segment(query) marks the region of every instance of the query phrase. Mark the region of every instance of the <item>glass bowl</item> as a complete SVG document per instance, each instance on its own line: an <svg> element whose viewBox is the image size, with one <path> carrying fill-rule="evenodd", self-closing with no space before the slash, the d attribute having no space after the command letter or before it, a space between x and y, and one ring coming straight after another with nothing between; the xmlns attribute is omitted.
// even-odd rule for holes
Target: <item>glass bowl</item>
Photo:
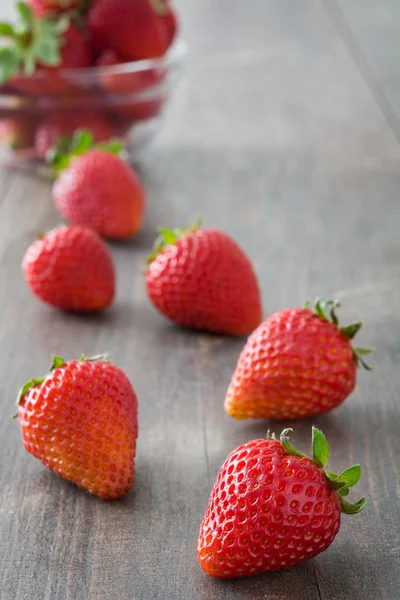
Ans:
<svg viewBox="0 0 400 600"><path fill-rule="evenodd" d="M160 126L165 106L182 73L187 46L181 39L177 39L163 58L83 69L51 69L38 71L31 77L21 76L15 77L5 86L0 87L0 158L17 166L32 167L43 166L46 151L59 136L71 136L76 129L90 129L98 142L117 137L123 140L129 159L134 159L140 151L151 139Z"/></svg>

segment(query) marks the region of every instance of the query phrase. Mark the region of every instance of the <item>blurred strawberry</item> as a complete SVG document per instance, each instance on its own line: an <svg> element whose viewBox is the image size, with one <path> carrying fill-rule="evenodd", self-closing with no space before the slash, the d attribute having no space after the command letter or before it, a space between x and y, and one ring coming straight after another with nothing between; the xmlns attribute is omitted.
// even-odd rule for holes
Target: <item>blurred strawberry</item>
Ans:
<svg viewBox="0 0 400 600"><path fill-rule="evenodd" d="M10 118L0 119L0 141L13 151L17 151L34 147L34 141L37 123L35 119L31 117L25 117L23 118Z"/></svg>
<svg viewBox="0 0 400 600"><path fill-rule="evenodd" d="M167 3L163 0L97 0L89 11L87 21L88 27L95 46L100 52L110 48L128 60L137 60L163 57L168 47L168 40L171 34L167 35L165 24L160 17L167 15Z"/></svg>
<svg viewBox="0 0 400 600"><path fill-rule="evenodd" d="M23 3L18 3L19 23L14 27L7 23L0 23L0 36L7 38L8 42L5 47L0 49L0 84L10 81L13 87L25 93L42 96L47 93L63 93L71 87L71 83L60 76L60 69L85 68L91 66L94 59L90 45L81 32L75 25L71 24L67 17L53 18L48 17L40 18L33 15L31 8ZM39 78L30 78L35 72L40 72Z"/></svg>
<svg viewBox="0 0 400 600"><path fill-rule="evenodd" d="M175 39L177 34L179 25L177 15L172 7L170 2L165 2L166 9L164 14L160 18L164 25L166 33L167 48L171 45Z"/></svg>
<svg viewBox="0 0 400 600"><path fill-rule="evenodd" d="M27 0L28 4L36 15L41 17L46 15L50 13L66 11L80 6L86 3L81 0Z"/></svg>
<svg viewBox="0 0 400 600"><path fill-rule="evenodd" d="M145 207L145 191L136 173L122 158L122 145L116 140L93 146L93 139L89 132L81 131L74 138L70 155L55 151L51 162L59 174L53 188L53 199L56 207L66 220L76 224L89 227L104 237L112 239L125 239L137 233L141 229Z"/></svg>
<svg viewBox="0 0 400 600"><path fill-rule="evenodd" d="M95 112L81 113L72 112L52 116L44 120L37 130L35 138L35 148L39 157L46 158L47 153L54 145L59 138L68 137L72 137L76 130L85 129L90 130L93 137L96 142L106 141L112 137L112 131L110 123L105 116Z"/></svg>
<svg viewBox="0 0 400 600"><path fill-rule="evenodd" d="M166 76L166 69L162 67L127 71L123 68L119 70L117 65L123 65L123 62L114 51L108 50L103 53L98 61L97 66L116 66L116 70L104 69L99 73L99 85L106 93L113 96L112 109L115 115L127 118L131 121L145 120L156 117L160 112L165 101L164 92L160 87Z"/></svg>
<svg viewBox="0 0 400 600"><path fill-rule="evenodd" d="M24 256L22 266L25 280L35 296L45 303L60 309L69 311L90 312L102 310L108 307L113 300L115 288L115 275L113 259L107 247L98 235L90 229L79 227L69 227L63 226L49 232L31 244Z"/></svg>

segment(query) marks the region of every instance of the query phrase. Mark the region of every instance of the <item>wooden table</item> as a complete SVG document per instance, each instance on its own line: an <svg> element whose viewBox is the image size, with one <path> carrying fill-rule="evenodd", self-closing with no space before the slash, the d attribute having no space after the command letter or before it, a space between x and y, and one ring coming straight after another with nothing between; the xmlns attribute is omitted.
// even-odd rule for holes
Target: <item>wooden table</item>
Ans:
<svg viewBox="0 0 400 600"><path fill-rule="evenodd" d="M186 78L169 109L166 127L141 160L140 171L148 190L149 206L144 231L130 243L111 246L118 268L118 298L113 308L102 316L85 318L52 311L31 297L20 275L22 253L39 231L58 223L48 183L2 169L0 204L0 411L0 600L289 600L399 600L399 509L398 505L400 350L400 117L399 43L400 7L396 0L262 0L242 1L180 0L181 12L190 49ZM279 432L286 422L235 422L223 412L224 393L244 341L187 332L172 326L154 311L147 300L141 270L158 224L181 225L200 212L206 225L224 228L247 249L261 280L266 314L320 294L342 299L341 319L362 318L365 322L359 341L375 347L373 373L360 373L356 391L344 405L330 414L312 421L324 430L332 448L331 468L339 470L359 461L364 469L358 492L368 497L367 508L358 517L344 517L341 532L328 552L297 568L244 580L216 581L201 572L196 560L197 533L219 465L233 448L272 429ZM9 419L18 387L29 377L44 373L53 352L69 358L106 351L127 372L137 391L140 404L140 431L135 489L122 500L111 504L92 498L50 473L23 450L17 422ZM295 423L294 439L304 451L309 448L311 421Z"/></svg>

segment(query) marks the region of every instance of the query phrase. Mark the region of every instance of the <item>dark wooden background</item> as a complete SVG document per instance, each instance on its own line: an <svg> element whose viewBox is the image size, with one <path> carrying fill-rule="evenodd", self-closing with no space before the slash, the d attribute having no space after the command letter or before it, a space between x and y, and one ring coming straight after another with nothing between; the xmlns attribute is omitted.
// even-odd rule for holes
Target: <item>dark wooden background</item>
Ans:
<svg viewBox="0 0 400 600"><path fill-rule="evenodd" d="M181 0L179 4L190 49L186 77L171 105L163 131L141 160L140 169L150 197L145 229L132 243L111 246L118 268L118 298L112 310L97 318L69 316L48 309L31 297L20 275L22 253L39 231L58 223L47 183L2 169L0 188L0 600L261 600L399 600L399 557L400 236L399 75L400 4L395 0ZM375 347L373 373L360 373L356 392L340 409L313 421L325 431L331 446L331 469L339 470L360 461L364 473L357 493L368 496L367 508L359 516L343 518L342 528L332 548L312 561L289 570L244 580L216 581L204 574L196 562L197 533L219 465L236 445L264 435L269 427L279 432L287 422L235 422L223 413L224 394L244 341L190 333L174 327L157 315L147 301L141 270L157 224L180 225L200 212L206 225L224 228L248 250L261 280L266 314L282 307L297 305L317 293L342 299L341 319L361 318L366 322L359 341ZM68 358L104 351L130 375L140 401L140 429L135 490L121 501L105 504L51 474L23 450L17 422L10 420L17 389L28 377L44 373L53 352ZM296 422L294 439L304 451L309 448L311 421Z"/></svg>

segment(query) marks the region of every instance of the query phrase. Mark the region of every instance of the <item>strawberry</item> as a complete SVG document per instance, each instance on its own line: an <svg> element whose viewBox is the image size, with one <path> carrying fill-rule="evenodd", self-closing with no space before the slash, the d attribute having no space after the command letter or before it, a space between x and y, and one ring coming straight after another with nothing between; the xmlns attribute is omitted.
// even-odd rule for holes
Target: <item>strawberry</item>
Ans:
<svg viewBox="0 0 400 600"><path fill-rule="evenodd" d="M340 328L335 310L340 304L336 301L324 302L318 298L315 302L315 313L307 307L281 310L270 316L253 332L243 349L226 395L225 411L236 419L256 418L295 419L308 417L328 412L342 403L355 388L357 367L361 365L368 368L362 358L370 349L352 347L350 342L362 326L360 322ZM326 309L330 309L329 317Z"/></svg>
<svg viewBox="0 0 400 600"><path fill-rule="evenodd" d="M288 438L289 429L283 430L279 441L273 438L253 440L237 448L229 455L218 474L200 530L198 542L198 559L203 570L214 577L223 578L243 577L294 566L315 557L330 546L339 530L341 522L341 512L348 514L358 513L365 506L365 497L353 504L345 500L350 488L359 481L361 474L360 465L355 465L347 469L338 476L324 470L328 457L328 446L325 436L313 426L312 431L312 461L292 446Z"/></svg>
<svg viewBox="0 0 400 600"><path fill-rule="evenodd" d="M47 153L56 143L59 138L72 137L75 131L81 129L89 130L96 142L106 141L112 137L112 130L111 125L107 118L98 112L65 112L67 113L53 115L45 119L38 128L35 138L35 148L39 157L46 158Z"/></svg>
<svg viewBox="0 0 400 600"><path fill-rule="evenodd" d="M0 49L0 84L10 80L13 88L28 94L41 95L48 93L63 93L73 85L62 79L60 68L84 68L93 65L93 55L89 44L79 29L69 21L67 17L55 18L46 17L40 18L35 16L27 5L21 2L16 5L19 12L19 23L14 27L7 23L0 23L0 35L7 39L7 45ZM31 80L30 76L37 70L41 72L40 77Z"/></svg>
<svg viewBox="0 0 400 600"><path fill-rule="evenodd" d="M89 11L87 19L87 24L93 41L96 47L100 52L109 49L113 50L124 59L133 60L156 58L163 56L167 49L169 34L161 17L167 13L165 0L97 0Z"/></svg>
<svg viewBox="0 0 400 600"><path fill-rule="evenodd" d="M171 230L160 228L160 235L155 244L153 252L149 258L146 279L148 296L156 308L164 315L178 324L196 329L234 335L244 335L259 325L262 315L260 294L257 279L249 259L238 245L226 234L219 230L201 229L195 226L189 229L177 229Z"/></svg>
<svg viewBox="0 0 400 600"><path fill-rule="evenodd" d="M61 357L54 357L50 373L43 378L30 380L20 391L18 402L18 415L24 447L28 452L61 477L106 500L116 499L124 495L132 488L134 480L134 463L138 430L137 409L137 397L128 378L122 370L108 362L104 356L86 360L84 356L79 360L65 362Z"/></svg>
<svg viewBox="0 0 400 600"><path fill-rule="evenodd" d="M107 308L112 302L114 296L115 276L113 259L107 247L98 235L91 230L80 227L64 227L52 230L31 244L24 256L22 266L25 280L34 295L44 302L59 309L70 311L89 312L97 311Z"/></svg>
<svg viewBox="0 0 400 600"><path fill-rule="evenodd" d="M160 18L163 22L166 33L167 47L171 46L176 37L178 31L179 25L177 15L172 7L170 2L164 2L165 7L164 14L161 15Z"/></svg>
<svg viewBox="0 0 400 600"><path fill-rule="evenodd" d="M34 144L35 133L37 124L36 120L31 117L27 117L23 118L10 118L0 119L0 141L13 151L18 151L32 148Z"/></svg>
<svg viewBox="0 0 400 600"><path fill-rule="evenodd" d="M116 116L135 121L145 120L156 117L160 113L165 101L165 94L161 87L166 77L166 68L157 67L132 71L104 69L99 75L99 83L104 92L113 96L112 110ZM99 58L98 66L116 66L124 64L113 51L107 51Z"/></svg>
<svg viewBox="0 0 400 600"><path fill-rule="evenodd" d="M64 158L56 157L55 166L61 163L61 172L53 187L53 198L56 207L63 216L71 222L92 228L102 236L112 239L126 239L137 233L141 229L145 207L145 191L135 171L119 156L120 146L111 144L110 148L106 145L87 149L78 140L76 154L66 161L63 165Z"/></svg>
<svg viewBox="0 0 400 600"><path fill-rule="evenodd" d="M30 6L32 10L37 16L42 17L52 13L66 11L82 6L86 3L81 0L27 0L28 5Z"/></svg>

